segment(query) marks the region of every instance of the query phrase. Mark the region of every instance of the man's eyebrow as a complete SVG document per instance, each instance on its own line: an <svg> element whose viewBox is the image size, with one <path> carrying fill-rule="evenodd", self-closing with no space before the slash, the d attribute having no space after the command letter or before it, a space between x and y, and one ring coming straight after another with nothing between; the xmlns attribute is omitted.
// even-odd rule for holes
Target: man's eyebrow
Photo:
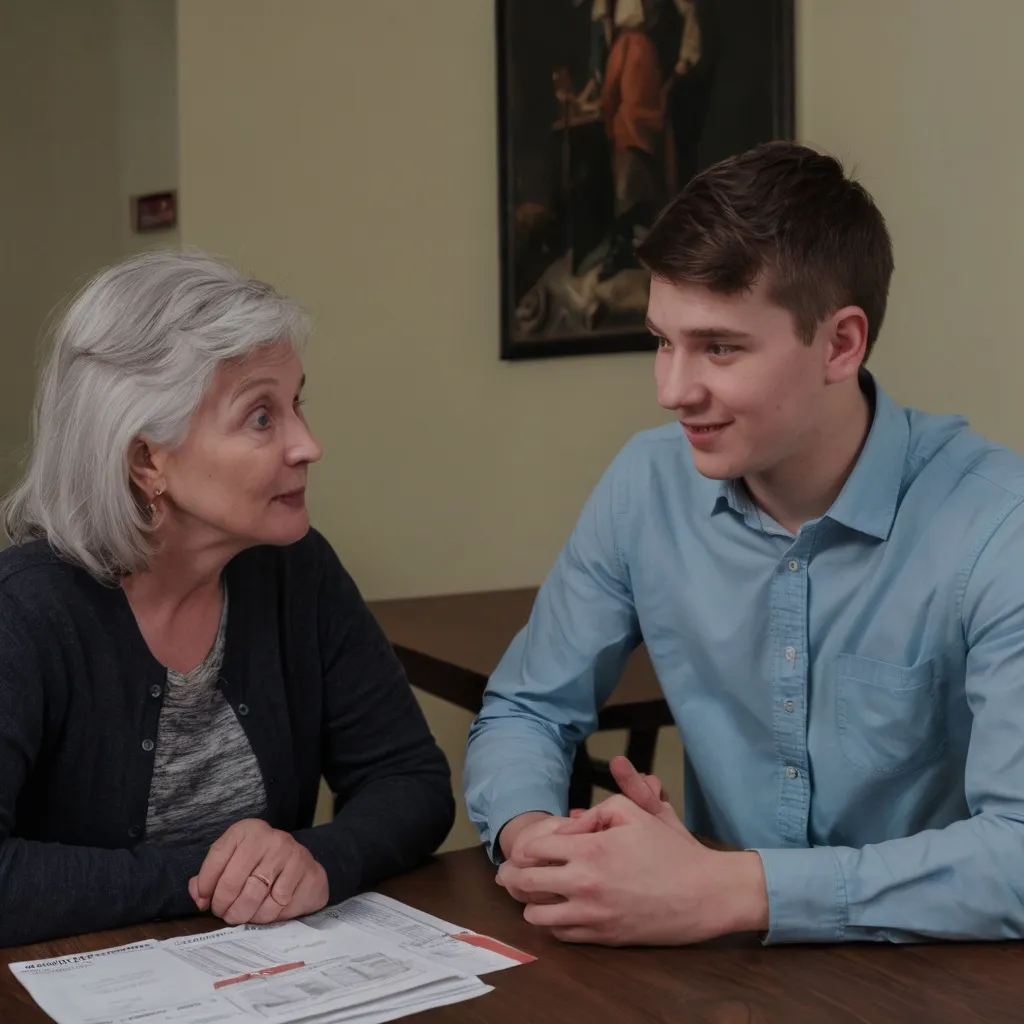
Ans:
<svg viewBox="0 0 1024 1024"><path fill-rule="evenodd" d="M693 328L683 332L689 337L700 340L703 339L709 339L713 340L725 338L742 339L751 337L748 333L724 327L705 327L703 328Z"/></svg>
<svg viewBox="0 0 1024 1024"><path fill-rule="evenodd" d="M696 340L742 339L751 337L748 333L724 327L698 327L682 331L686 336ZM645 326L650 333L658 337L666 337L667 333L657 326L648 316L645 320Z"/></svg>

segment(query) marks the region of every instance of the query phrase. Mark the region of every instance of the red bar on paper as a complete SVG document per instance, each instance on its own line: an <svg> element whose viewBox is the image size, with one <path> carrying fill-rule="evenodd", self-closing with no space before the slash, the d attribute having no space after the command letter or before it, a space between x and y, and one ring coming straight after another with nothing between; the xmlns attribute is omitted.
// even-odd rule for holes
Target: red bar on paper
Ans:
<svg viewBox="0 0 1024 1024"><path fill-rule="evenodd" d="M450 936L455 939L476 947L488 950L514 960L519 963L523 964L535 961L536 957L507 945L490 937L474 933L457 933Z"/></svg>
<svg viewBox="0 0 1024 1024"><path fill-rule="evenodd" d="M214 988L217 989L248 980L252 980L262 976L267 976L276 974L285 971L305 966L304 960L285 964L277 965L241 975L236 977L220 980L214 983Z"/></svg>

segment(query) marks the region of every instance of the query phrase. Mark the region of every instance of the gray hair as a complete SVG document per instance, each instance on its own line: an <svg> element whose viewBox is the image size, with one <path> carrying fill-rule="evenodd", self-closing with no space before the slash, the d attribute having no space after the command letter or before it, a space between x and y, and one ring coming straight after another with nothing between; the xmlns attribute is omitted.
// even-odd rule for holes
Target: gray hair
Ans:
<svg viewBox="0 0 1024 1024"><path fill-rule="evenodd" d="M300 352L312 328L306 312L270 287L205 254L158 251L140 255L98 273L73 300L58 321L35 401L31 450L24 478L1 504L7 536L15 544L42 537L59 553L108 583L146 567L152 554L152 523L132 491L128 459L132 440L139 438L173 448L184 441L191 421L215 373L222 364L245 357L267 344L284 342Z"/></svg>

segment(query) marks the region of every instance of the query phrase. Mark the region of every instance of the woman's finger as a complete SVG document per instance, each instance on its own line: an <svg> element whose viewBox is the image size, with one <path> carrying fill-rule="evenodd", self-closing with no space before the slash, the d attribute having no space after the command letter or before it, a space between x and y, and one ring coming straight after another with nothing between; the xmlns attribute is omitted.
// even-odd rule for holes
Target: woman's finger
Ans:
<svg viewBox="0 0 1024 1024"><path fill-rule="evenodd" d="M267 900L273 884L273 877L258 869L246 879L238 896L222 916L224 921L231 925L250 923Z"/></svg>
<svg viewBox="0 0 1024 1024"><path fill-rule="evenodd" d="M281 907L287 907L293 900L296 890L306 874L314 866L315 862L312 857L304 847L296 843L296 848L284 864L276 879L269 895L271 899Z"/></svg>
<svg viewBox="0 0 1024 1024"><path fill-rule="evenodd" d="M245 840L245 832L236 825L230 828L212 844L196 877L197 903L202 911L209 908L218 883L239 844Z"/></svg>
<svg viewBox="0 0 1024 1024"><path fill-rule="evenodd" d="M272 841L272 832L259 837L248 838L239 845L224 869L214 891L211 907L216 915L227 921L226 915L248 886L251 898L260 892L260 903L270 886L264 886L261 893L259 887L264 884L252 878L252 874L266 857L268 841ZM275 872L271 875L266 875L266 870L262 871L272 887L276 877L275 865L269 864L266 866ZM258 903L250 910L254 913Z"/></svg>
<svg viewBox="0 0 1024 1024"><path fill-rule="evenodd" d="M270 924L276 922L286 908L279 904L268 894L259 907L249 920L252 924Z"/></svg>

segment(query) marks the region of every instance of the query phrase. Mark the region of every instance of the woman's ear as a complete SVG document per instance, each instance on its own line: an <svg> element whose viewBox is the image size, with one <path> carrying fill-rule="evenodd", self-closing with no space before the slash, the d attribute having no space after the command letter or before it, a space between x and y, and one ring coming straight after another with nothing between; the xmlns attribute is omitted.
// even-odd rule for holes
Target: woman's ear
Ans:
<svg viewBox="0 0 1024 1024"><path fill-rule="evenodd" d="M135 438L129 447L128 462L130 478L143 504L151 504L154 496L165 490L164 475L158 464L160 458L154 458L154 452L147 441L141 438Z"/></svg>

